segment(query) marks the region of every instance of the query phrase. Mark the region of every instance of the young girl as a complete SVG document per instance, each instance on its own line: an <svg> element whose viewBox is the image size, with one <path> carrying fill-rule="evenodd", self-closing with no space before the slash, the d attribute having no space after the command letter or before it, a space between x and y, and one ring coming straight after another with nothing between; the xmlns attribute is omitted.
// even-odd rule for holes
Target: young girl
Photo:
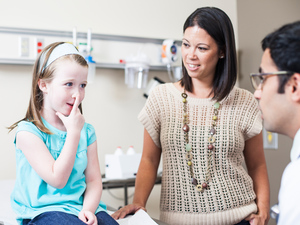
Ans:
<svg viewBox="0 0 300 225"><path fill-rule="evenodd" d="M12 207L17 214L17 220L21 225L34 224L60 225L69 224L87 224L91 225L104 224L119 224L106 213L106 207L100 200L102 192L102 183L97 151L97 145L95 131L92 125L86 123L82 114L81 103L84 99L87 82L88 66L86 61L72 44L60 42L51 44L44 49L36 61L34 67L31 96L29 106L25 118L11 126L10 130L17 128L15 140L17 167L17 175L15 187L11 196Z"/></svg>

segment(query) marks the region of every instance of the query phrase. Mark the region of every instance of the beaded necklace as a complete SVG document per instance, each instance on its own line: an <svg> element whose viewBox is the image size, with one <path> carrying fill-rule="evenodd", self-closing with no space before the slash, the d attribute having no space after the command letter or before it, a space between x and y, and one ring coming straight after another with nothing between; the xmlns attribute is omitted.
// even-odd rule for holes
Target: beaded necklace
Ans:
<svg viewBox="0 0 300 225"><path fill-rule="evenodd" d="M216 123L218 116L218 110L220 106L220 102L215 102L213 106L214 106L214 114L212 120L212 126L210 132L209 130L208 147L207 145L208 151L208 164L204 181L202 184L198 182L194 175L193 168L192 158L193 158L192 150L192 146L189 142L189 138L188 133L190 129L188 125L189 120L188 116L187 107L187 100L188 94L187 96L185 89L184 91L181 95L183 99L183 126L182 128L184 132L185 143L185 147L187 163L189 167L191 178L191 183L195 186L196 190L200 192L204 192L204 190L208 188L208 182L211 176L210 172L212 161L212 152L213 152L215 148L213 144L215 143L215 139L214 134L216 133L215 126L216 128Z"/></svg>

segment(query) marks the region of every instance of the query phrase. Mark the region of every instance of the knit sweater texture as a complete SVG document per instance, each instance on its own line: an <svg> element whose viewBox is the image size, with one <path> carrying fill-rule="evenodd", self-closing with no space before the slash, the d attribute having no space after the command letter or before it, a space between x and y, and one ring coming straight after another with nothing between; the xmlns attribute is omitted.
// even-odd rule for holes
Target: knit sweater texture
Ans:
<svg viewBox="0 0 300 225"><path fill-rule="evenodd" d="M243 152L246 141L260 133L262 129L262 121L257 102L249 91L234 87L229 96L221 101L216 127L215 142L215 149L212 156L212 163L210 171L211 177L208 183L208 188L203 193L197 191L192 183L186 157L184 134L182 129L183 123L183 105L181 93L172 83L158 85L151 93L138 118L144 126L157 146L162 150L163 168L160 207L161 211L160 220L172 225L191 225L195 224L216 225L231 225L239 222L252 213L256 213L257 209L255 202L256 195L253 189L253 182L243 166L244 159ZM211 127L215 101L210 98L203 99L187 97L187 110L189 117L189 141L192 145L194 177L201 183L205 180L208 161L208 140Z"/></svg>

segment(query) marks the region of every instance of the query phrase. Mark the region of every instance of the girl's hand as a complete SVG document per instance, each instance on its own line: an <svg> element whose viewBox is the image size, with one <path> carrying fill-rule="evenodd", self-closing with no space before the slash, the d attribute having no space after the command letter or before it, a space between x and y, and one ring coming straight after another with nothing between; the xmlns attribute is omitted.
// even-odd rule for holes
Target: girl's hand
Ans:
<svg viewBox="0 0 300 225"><path fill-rule="evenodd" d="M81 131L85 122L85 120L78 107L80 103L79 100L80 99L79 95L75 95L77 96L74 96L75 100L74 104L69 116L65 116L61 113L60 112L56 112L56 115L60 118L64 125L67 131L73 131L78 130L76 131Z"/></svg>
<svg viewBox="0 0 300 225"><path fill-rule="evenodd" d="M97 219L94 213L93 213L89 211L80 211L78 215L78 218L85 223L89 225L97 225Z"/></svg>

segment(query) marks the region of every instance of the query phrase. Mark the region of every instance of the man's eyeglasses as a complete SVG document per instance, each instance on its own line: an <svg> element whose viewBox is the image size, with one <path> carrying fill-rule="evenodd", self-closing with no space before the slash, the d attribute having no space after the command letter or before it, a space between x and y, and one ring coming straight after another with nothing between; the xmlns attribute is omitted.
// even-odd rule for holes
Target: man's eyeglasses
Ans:
<svg viewBox="0 0 300 225"><path fill-rule="evenodd" d="M290 76L294 74L294 72L286 71L276 71L278 72L266 73L251 73L250 76L252 85L255 90L261 90L263 84L267 78L267 77L272 76L279 76L286 75Z"/></svg>

